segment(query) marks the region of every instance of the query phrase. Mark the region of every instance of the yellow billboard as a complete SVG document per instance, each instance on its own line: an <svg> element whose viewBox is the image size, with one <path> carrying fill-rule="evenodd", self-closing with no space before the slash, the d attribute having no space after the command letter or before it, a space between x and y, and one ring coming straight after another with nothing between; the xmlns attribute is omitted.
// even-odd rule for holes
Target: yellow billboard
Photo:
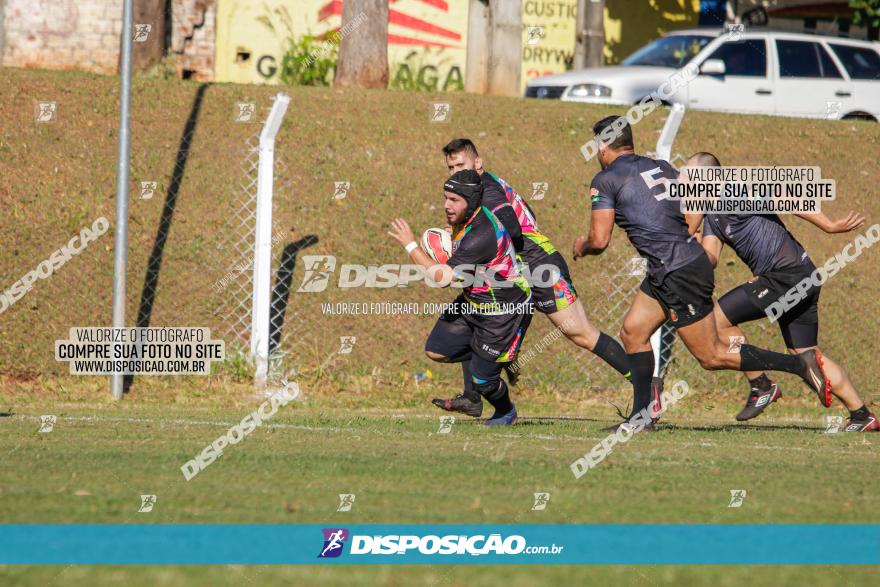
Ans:
<svg viewBox="0 0 880 587"><path fill-rule="evenodd" d="M277 83L285 39L295 39L308 34L319 38L340 31L343 0L222 0L217 7L215 75L216 81L243 83ZM391 0L389 8L389 74L391 87L427 90L463 90L467 46L468 0ZM564 72L572 67L575 38L577 0L522 0L521 85L538 76ZM698 25L701 0L608 0L605 6L605 63L617 63L635 50L670 30ZM356 26L346 34L357 34Z"/></svg>
<svg viewBox="0 0 880 587"><path fill-rule="evenodd" d="M522 68L521 83L523 91L528 81L540 76L564 72L571 68L575 44L575 36L577 0L523 0L522 11L523 32L522 43Z"/></svg>
<svg viewBox="0 0 880 587"><path fill-rule="evenodd" d="M304 35L320 37L341 30L342 0L224 0L217 4L215 79L222 82L251 83L277 83L286 38L296 39ZM468 0L398 0L390 3L388 42L391 87L431 90L450 90L463 89L466 52ZM357 35L357 26L346 33Z"/></svg>

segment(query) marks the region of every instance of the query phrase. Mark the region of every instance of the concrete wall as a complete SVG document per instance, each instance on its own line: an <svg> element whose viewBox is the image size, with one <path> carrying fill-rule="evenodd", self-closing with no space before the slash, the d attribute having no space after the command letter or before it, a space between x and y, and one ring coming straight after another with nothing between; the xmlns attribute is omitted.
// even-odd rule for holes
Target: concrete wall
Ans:
<svg viewBox="0 0 880 587"><path fill-rule="evenodd" d="M102 73L117 73L122 25L122 0L0 0L0 62L3 66L32 67L51 69L79 69ZM195 79L213 80L215 47L216 0L172 0L172 28L169 40L160 32L150 37L147 42L171 45L170 50L176 55L178 74ZM164 28L156 25L154 31Z"/></svg>

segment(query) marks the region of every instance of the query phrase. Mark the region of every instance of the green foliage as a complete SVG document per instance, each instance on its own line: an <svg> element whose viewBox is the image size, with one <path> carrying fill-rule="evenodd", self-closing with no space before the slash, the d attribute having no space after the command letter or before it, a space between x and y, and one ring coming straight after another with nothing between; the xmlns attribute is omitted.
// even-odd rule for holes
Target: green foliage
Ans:
<svg viewBox="0 0 880 587"><path fill-rule="evenodd" d="M305 35L295 40L289 37L285 41L285 50L281 60L281 66L279 72L279 80L287 85L327 86L331 85L338 58L338 46L335 35L338 33L332 33L327 40L320 42L314 37L310 35Z"/></svg>
<svg viewBox="0 0 880 587"><path fill-rule="evenodd" d="M219 366L219 371L221 371L235 382L243 383L252 381L254 373L254 363L247 348L231 345L227 350L226 356L223 362Z"/></svg>
<svg viewBox="0 0 880 587"><path fill-rule="evenodd" d="M856 25L862 25L874 27L880 27L880 0L850 0L849 5L854 11L853 23Z"/></svg>
<svg viewBox="0 0 880 587"><path fill-rule="evenodd" d="M331 85L338 58L339 33L334 31L328 34L324 41L312 35L304 35L298 38L294 37L291 16L285 7L281 6L272 11L274 18L267 15L260 16L256 19L272 32L277 38L281 38L283 53L278 74L280 82L287 85L326 86ZM276 22L285 30L282 31L276 27Z"/></svg>

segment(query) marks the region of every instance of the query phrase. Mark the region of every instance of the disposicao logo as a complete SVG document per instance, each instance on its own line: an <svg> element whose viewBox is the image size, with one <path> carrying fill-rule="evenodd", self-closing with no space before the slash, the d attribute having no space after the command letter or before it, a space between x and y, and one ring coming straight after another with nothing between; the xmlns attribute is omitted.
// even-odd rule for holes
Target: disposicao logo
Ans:
<svg viewBox="0 0 880 587"><path fill-rule="evenodd" d="M338 557L342 554L344 545L349 536L349 530L342 528L328 528L322 530L324 536L323 547L317 558L334 558Z"/></svg>

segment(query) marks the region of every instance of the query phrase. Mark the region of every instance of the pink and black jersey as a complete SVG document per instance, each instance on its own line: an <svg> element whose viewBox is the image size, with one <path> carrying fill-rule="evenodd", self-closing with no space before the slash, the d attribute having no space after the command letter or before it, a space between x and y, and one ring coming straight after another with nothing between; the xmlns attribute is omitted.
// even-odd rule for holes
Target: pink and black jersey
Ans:
<svg viewBox="0 0 880 587"><path fill-rule="evenodd" d="M464 289L464 299L481 314L497 314L510 313L510 307L527 302L531 294L529 287L519 269L510 235L504 226L486 206L480 206L468 220L464 227L455 235L453 242L453 254L447 263L459 277L473 282Z"/></svg>
<svg viewBox="0 0 880 587"><path fill-rule="evenodd" d="M482 174L483 182L483 205L504 220L503 216L499 213L507 204L511 207L517 221L519 230L522 236L522 247L516 251L520 253L522 259L531 266L537 266L544 263L548 263L547 257L558 251L550 241L540 230L534 214L525 201L506 181L487 171ZM514 229L507 229L512 233L516 236Z"/></svg>

